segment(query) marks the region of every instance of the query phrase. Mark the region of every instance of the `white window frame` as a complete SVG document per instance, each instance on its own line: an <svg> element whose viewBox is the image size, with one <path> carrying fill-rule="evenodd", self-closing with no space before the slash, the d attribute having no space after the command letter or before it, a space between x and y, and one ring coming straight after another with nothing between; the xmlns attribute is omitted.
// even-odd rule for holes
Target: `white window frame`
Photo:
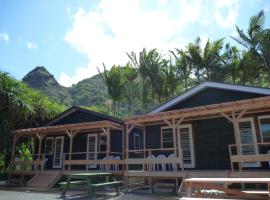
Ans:
<svg viewBox="0 0 270 200"><path fill-rule="evenodd" d="M57 136L56 138L55 136L54 145L54 151L53 164L53 168L61 168L63 163L63 156L64 142L64 136ZM57 139L61 138L59 139L61 139L61 148L62 146L61 151L62 158L60 160L60 164L58 165L55 164L56 147L56 143Z"/></svg>
<svg viewBox="0 0 270 200"><path fill-rule="evenodd" d="M265 115L261 116L258 116L258 120L259 126L260 135L262 143L264 143L264 140L261 128L261 124L260 120L263 119L270 119L270 115Z"/></svg>
<svg viewBox="0 0 270 200"><path fill-rule="evenodd" d="M240 132L239 123L242 122L250 121L252 130L252 135L254 143L255 152L258 154L259 154L259 151L257 141L256 130L254 122L254 118L252 117L246 117L248 118L243 118L239 119L238 124L238 126L239 134L242 134ZM247 162L243 162L243 167L261 167L261 164L262 163L254 161L256 162L250 162L252 163ZM239 135L240 142L240 145L242 145L241 140L241 136ZM242 151L241 149L240 147L240 151ZM243 155L242 152L241 155Z"/></svg>
<svg viewBox="0 0 270 200"><path fill-rule="evenodd" d="M49 155L53 155L54 151L54 137L46 137L45 140L44 153L44 154ZM52 140L52 145L51 149L52 147L52 152L51 153L47 153L46 150L48 144L47 143L48 140Z"/></svg>
<svg viewBox="0 0 270 200"><path fill-rule="evenodd" d="M192 124L182 124L184 125L179 125L177 128L177 139L178 149L179 151L181 150L181 151L179 154L180 155L180 153L181 153L181 155L183 151L179 148L181 145L180 143L179 145L180 140L179 135L180 134L179 131L180 128L189 128L190 141L191 155L191 164L185 164L183 163L184 168L195 168L195 155L194 144L193 131Z"/></svg>
<svg viewBox="0 0 270 200"><path fill-rule="evenodd" d="M173 134L173 128L172 128L168 126L165 126L161 127L161 148L164 148L163 141L163 130L166 129L172 129L172 139L173 147L169 147L172 148L177 148L173 146L175 145L174 144L173 137L174 139Z"/></svg>
<svg viewBox="0 0 270 200"><path fill-rule="evenodd" d="M133 146L134 150L140 150L141 148L141 135L138 133L134 133L133 136ZM136 148L136 141L135 137L138 137L139 138L138 142L139 140L139 148Z"/></svg>

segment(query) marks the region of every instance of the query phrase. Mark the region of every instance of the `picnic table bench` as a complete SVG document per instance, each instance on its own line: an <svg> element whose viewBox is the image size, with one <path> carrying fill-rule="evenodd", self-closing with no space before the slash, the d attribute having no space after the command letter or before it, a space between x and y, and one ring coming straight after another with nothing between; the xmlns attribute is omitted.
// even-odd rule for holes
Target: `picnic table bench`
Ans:
<svg viewBox="0 0 270 200"><path fill-rule="evenodd" d="M202 197L204 196L200 193L201 189L212 189L224 192L227 195L233 196L234 198L249 199L257 199L255 200L264 199L269 199L270 183L270 178L191 178L187 179L184 179L183 185L187 188L187 196L190 197L192 196L192 189L197 189L197 196ZM268 191L260 193L257 191L251 192L253 191L240 191L242 190L228 188L227 185L234 183L252 183L252 184L256 183L267 184L268 188ZM266 196L261 196L263 195L268 195Z"/></svg>
<svg viewBox="0 0 270 200"><path fill-rule="evenodd" d="M61 194L61 197L64 198L66 197L66 193L70 186L71 185L86 185L87 189L89 194L93 195L95 194L94 189L99 187L114 186L116 190L117 196L120 192L119 188L122 183L122 181L116 181L114 175L111 173L80 173L76 174L73 174L67 175L68 179L67 178L67 182L62 182L58 184L65 186ZM95 183L94 184L93 179L99 178L102 177L106 179L106 181L104 182L99 183ZM112 180L110 181L109 179L111 178Z"/></svg>

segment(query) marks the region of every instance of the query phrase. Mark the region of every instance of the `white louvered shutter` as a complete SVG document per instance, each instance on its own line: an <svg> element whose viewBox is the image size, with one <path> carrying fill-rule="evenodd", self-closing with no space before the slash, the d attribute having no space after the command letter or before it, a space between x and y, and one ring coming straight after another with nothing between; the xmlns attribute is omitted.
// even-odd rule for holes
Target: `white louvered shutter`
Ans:
<svg viewBox="0 0 270 200"><path fill-rule="evenodd" d="M62 167L62 163L63 147L64 137L62 136L58 137L57 138L56 136L55 141L54 156L53 165L54 168L60 168Z"/></svg>
<svg viewBox="0 0 270 200"><path fill-rule="evenodd" d="M246 146L241 146L240 150L242 155L254 155L258 154L258 149L256 137L255 133L254 122L252 118L246 118L248 119L243 119L239 121L240 142L241 144L242 145L248 145ZM243 162L243 167L259 167L260 165L260 163L256 162L245 162L244 164Z"/></svg>
<svg viewBox="0 0 270 200"><path fill-rule="evenodd" d="M182 125L178 127L178 140L179 154L180 156L182 152L184 167L190 168L194 167L194 156L193 141L192 132L192 128L190 124L186 125ZM180 148L181 146L181 150Z"/></svg>
<svg viewBox="0 0 270 200"><path fill-rule="evenodd" d="M87 159L90 160L96 160L97 158L97 135L95 134L90 134L88 135L87 148ZM96 165L95 164L92 164L88 165L88 168L96 168Z"/></svg>

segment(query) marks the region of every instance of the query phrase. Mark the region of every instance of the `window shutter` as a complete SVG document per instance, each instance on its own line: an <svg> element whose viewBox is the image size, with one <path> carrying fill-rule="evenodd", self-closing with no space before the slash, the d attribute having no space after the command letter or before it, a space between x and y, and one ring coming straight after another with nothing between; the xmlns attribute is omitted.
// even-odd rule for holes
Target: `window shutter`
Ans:
<svg viewBox="0 0 270 200"><path fill-rule="evenodd" d="M179 152L180 150L180 145L182 149L183 163L184 161L184 167L190 167L190 168L194 167L194 153L193 146L192 129L190 124L188 125L183 125L178 127L178 140Z"/></svg>
<svg viewBox="0 0 270 200"><path fill-rule="evenodd" d="M88 157L87 155L88 160L96 160L97 158L97 136L96 134L92 135L94 134L89 134L88 137L88 143L87 141L88 149ZM92 164L87 166L90 168L96 168L96 165Z"/></svg>
<svg viewBox="0 0 270 200"><path fill-rule="evenodd" d="M242 155L254 155L258 154L258 149L256 137L255 132L253 119L249 118L251 119L244 119L240 120L239 124L240 140L241 145L249 145L247 146L241 146L240 150ZM243 166L246 167L259 167L260 165L260 163L256 162L245 162Z"/></svg>

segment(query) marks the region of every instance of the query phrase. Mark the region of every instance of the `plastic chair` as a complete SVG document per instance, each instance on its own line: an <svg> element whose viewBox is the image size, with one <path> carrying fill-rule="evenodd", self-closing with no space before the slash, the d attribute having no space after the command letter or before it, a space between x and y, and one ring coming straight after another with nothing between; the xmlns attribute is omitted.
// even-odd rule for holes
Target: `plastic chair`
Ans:
<svg viewBox="0 0 270 200"><path fill-rule="evenodd" d="M176 171L177 171L177 164L173 163L169 163L168 166L169 170ZM173 158L176 156L173 154L171 154L167 157L169 158Z"/></svg>
<svg viewBox="0 0 270 200"><path fill-rule="evenodd" d="M114 171L119 171L119 164L113 164L112 166ZM113 157L113 160L120 160L121 159L120 156L117 156Z"/></svg>
<svg viewBox="0 0 270 200"><path fill-rule="evenodd" d="M161 165L161 171L166 171L166 164L164 163L159 163L158 166L158 171L160 168ZM166 158L165 155L158 155L157 158L160 159Z"/></svg>
<svg viewBox="0 0 270 200"><path fill-rule="evenodd" d="M106 165L104 164L100 164L100 170L102 171L106 171L107 169ZM106 156L101 160L108 160L109 158L110 157L106 157Z"/></svg>
<svg viewBox="0 0 270 200"><path fill-rule="evenodd" d="M148 164L148 170L151 171L155 171L156 169L156 164ZM155 156L153 155L149 155L148 158L155 158Z"/></svg>

